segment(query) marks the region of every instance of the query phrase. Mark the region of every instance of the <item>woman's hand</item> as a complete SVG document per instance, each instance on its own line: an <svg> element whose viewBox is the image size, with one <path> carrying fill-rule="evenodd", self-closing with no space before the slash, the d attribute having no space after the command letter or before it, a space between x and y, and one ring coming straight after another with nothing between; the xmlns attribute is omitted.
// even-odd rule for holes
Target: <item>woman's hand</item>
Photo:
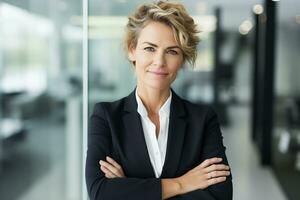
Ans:
<svg viewBox="0 0 300 200"><path fill-rule="evenodd" d="M106 161L100 160L99 162L101 171L104 173L106 178L118 178L116 177L124 178L125 176L121 166L114 160L108 156L106 156Z"/></svg>
<svg viewBox="0 0 300 200"><path fill-rule="evenodd" d="M226 180L226 177L230 175L229 168L230 170L229 166L223 164L219 164L222 160L222 158L212 158L204 161L193 169L189 171L185 174L177 178L178 184L179 182L181 192L182 194L193 191L199 189L204 189L212 185L222 182Z"/></svg>

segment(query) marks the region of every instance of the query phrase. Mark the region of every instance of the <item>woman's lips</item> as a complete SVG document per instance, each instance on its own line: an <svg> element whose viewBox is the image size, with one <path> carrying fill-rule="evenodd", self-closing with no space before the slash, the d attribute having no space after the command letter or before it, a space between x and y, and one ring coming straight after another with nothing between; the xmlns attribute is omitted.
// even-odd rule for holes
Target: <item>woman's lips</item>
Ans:
<svg viewBox="0 0 300 200"><path fill-rule="evenodd" d="M168 75L168 73L160 71L155 71L149 70L148 72L152 73L156 75L164 76Z"/></svg>

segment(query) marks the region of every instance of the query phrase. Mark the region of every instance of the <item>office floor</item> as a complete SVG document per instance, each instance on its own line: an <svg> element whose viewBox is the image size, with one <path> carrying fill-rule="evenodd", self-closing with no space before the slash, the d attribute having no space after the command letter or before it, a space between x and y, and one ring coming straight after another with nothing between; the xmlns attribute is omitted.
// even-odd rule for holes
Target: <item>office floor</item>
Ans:
<svg viewBox="0 0 300 200"><path fill-rule="evenodd" d="M27 124L28 133L24 141L20 141L5 148L6 157L1 161L0 180L0 199L6 200L27 199L33 200L42 198L57 199L61 199L60 196L56 196L60 198L51 198L55 195L61 195L60 191L64 189L64 162L65 158L64 147L65 140L64 131L64 127L62 122L49 118L45 119L37 119ZM59 172L61 176L56 176L57 172ZM42 184L44 182L47 184Z"/></svg>
<svg viewBox="0 0 300 200"><path fill-rule="evenodd" d="M249 131L249 109L243 106L237 106L229 108L229 113L231 120L235 120L239 123L235 123L228 127L223 129L224 142L227 147L227 155L231 166L233 178L234 196L234 200L250 200L254 199L259 200L265 200L269 199L276 200L285 200L286 198L283 193L271 169L267 167L260 167L259 162L258 155L251 141Z"/></svg>

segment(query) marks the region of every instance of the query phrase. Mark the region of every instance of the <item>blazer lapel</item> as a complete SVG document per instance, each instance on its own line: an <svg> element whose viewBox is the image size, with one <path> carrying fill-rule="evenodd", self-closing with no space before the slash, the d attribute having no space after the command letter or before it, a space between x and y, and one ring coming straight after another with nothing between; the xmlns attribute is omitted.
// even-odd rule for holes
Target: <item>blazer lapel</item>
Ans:
<svg viewBox="0 0 300 200"><path fill-rule="evenodd" d="M134 157L134 161L137 162L137 168L136 170L142 169L140 174L146 177L155 177L154 168L153 170L148 152L146 142L144 136L143 130L140 117L137 111L137 104L135 94L135 90L126 98L124 106L124 111L126 112L123 116L123 120L125 128L125 132L123 132L127 135L123 138L130 138L127 144L132 151L132 153L128 153Z"/></svg>
<svg viewBox="0 0 300 200"><path fill-rule="evenodd" d="M137 111L137 104L134 90L126 99L124 105L124 109L125 113L123 116L123 120L125 128L125 134L124 138L130 138L127 144L132 145L128 148L134 153L134 162L137 162L138 167L137 170L142 169L141 173L146 177L155 177L154 170L151 163L149 154L147 148L140 117ZM172 97L170 111L169 129L168 136L166 156L161 176L162 178L173 177L176 175L177 168L178 168L182 150L183 145L186 126L186 121L185 117L186 113L181 99L176 94L172 89ZM132 155L131 153L128 154Z"/></svg>
<svg viewBox="0 0 300 200"><path fill-rule="evenodd" d="M161 177L166 178L170 177L174 177L176 175L176 171L178 167L181 156L182 149L184 141L184 138L186 126L185 111L184 106L180 98L176 94L172 89L172 98L170 110L169 128L167 146L166 156L165 160Z"/></svg>

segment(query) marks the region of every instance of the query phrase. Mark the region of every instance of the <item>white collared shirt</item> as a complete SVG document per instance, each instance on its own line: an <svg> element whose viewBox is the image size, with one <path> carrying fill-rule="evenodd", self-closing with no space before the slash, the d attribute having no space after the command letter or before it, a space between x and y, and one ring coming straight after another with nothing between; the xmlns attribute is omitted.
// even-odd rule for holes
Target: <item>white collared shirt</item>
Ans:
<svg viewBox="0 0 300 200"><path fill-rule="evenodd" d="M159 111L159 116L160 126L159 135L156 139L156 129L155 125L148 116L148 113L143 103L137 93L137 88L136 90L137 110L141 117L141 120L145 139L151 163L155 173L156 178L161 177L162 169L164 164L166 153L167 144L168 136L169 120L171 100L172 96L172 92L170 90L170 95Z"/></svg>

